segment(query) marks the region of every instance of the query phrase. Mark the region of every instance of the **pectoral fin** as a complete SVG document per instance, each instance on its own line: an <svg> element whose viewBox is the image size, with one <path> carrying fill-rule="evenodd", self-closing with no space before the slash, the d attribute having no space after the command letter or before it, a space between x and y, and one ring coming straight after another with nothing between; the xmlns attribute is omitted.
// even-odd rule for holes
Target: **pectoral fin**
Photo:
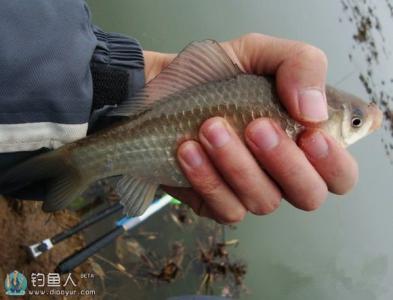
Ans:
<svg viewBox="0 0 393 300"><path fill-rule="evenodd" d="M128 176L124 175L122 179L119 180L116 190L119 195L121 199L120 203L124 206L124 213L130 216L137 216L143 214L154 198L158 185L147 180Z"/></svg>

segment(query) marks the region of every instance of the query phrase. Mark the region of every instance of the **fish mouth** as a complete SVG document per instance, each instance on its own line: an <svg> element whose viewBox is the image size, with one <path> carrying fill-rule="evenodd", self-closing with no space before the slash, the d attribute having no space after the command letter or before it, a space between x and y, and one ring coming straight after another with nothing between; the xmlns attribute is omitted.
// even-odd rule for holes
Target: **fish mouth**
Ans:
<svg viewBox="0 0 393 300"><path fill-rule="evenodd" d="M374 132L375 131L381 127L383 118L383 114L382 112L375 103L371 103L368 107L373 119L373 122L370 128L370 132Z"/></svg>

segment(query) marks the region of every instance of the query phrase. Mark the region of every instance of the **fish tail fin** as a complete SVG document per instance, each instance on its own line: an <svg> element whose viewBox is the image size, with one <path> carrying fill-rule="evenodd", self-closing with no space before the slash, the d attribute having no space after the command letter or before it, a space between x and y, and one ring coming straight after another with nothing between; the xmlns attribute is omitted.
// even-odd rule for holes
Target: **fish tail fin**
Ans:
<svg viewBox="0 0 393 300"><path fill-rule="evenodd" d="M23 188L32 184L41 184L45 185L46 195L46 199L42 207L44 211L49 212L55 211L64 208L82 192L86 189L88 184L82 175L82 173L78 166L72 164L65 153L62 151L53 151L51 152L42 154L21 163L4 174L0 178L0 193L8 193Z"/></svg>

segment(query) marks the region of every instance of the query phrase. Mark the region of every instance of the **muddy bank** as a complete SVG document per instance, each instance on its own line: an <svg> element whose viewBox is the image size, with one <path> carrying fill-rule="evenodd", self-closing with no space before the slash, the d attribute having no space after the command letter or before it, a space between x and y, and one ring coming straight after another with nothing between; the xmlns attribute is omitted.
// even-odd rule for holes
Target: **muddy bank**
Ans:
<svg viewBox="0 0 393 300"><path fill-rule="evenodd" d="M42 213L39 202L25 201L16 201L0 198L0 299L5 299L4 282L6 275L15 270L22 272L26 277L29 285L30 274L33 272L38 272L46 274L53 271L58 263L63 259L84 245L83 236L77 235L58 244L50 251L40 256L38 260L34 261L30 260L24 247L52 236L78 223L80 218L77 213L70 211L63 211L52 214ZM77 285L77 289L90 288L90 282L86 280L82 280L80 274L90 272L90 265L86 263L72 272L72 277ZM39 299L55 299L55 297L44 297L40 296ZM82 296L77 299L84 299Z"/></svg>

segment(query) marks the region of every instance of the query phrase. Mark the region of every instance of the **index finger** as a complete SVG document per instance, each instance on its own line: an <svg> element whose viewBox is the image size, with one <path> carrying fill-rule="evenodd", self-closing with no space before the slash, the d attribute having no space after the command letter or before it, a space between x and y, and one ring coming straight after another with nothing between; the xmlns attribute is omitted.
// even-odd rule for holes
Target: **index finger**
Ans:
<svg viewBox="0 0 393 300"><path fill-rule="evenodd" d="M298 121L304 123L324 121L328 119L327 107L325 90L327 66L327 59L325 54L318 48L300 42L277 38L260 34L252 33L222 44L224 48L235 62L246 72L261 75L266 74L275 75L278 95L281 101L288 111L291 116Z"/></svg>

